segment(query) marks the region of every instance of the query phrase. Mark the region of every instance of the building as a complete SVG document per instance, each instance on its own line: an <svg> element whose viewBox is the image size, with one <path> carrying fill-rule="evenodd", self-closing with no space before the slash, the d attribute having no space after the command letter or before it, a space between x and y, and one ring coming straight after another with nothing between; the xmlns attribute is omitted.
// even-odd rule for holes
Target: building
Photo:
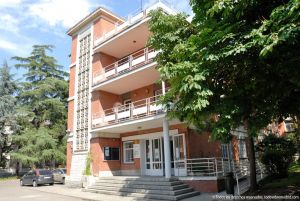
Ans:
<svg viewBox="0 0 300 201"><path fill-rule="evenodd" d="M104 8L99 8L83 19L70 29L67 34L72 37L68 110L68 126L69 136L67 146L67 172L69 181L80 181L85 168L87 156L89 152L92 159L92 173L95 177L132 175L139 176L159 176L169 178L175 175L201 191L215 192L220 190L220 179L225 170L225 161L221 156L229 156L231 151L227 147L216 142L208 143L209 133L198 134L196 130L177 120L167 120L163 107L158 104L159 97L163 95L169 87L167 83L157 84L160 76L155 67L156 63L154 59L157 53L146 45L150 33L148 29L149 12L154 9L160 8L170 15L176 12L158 0L157 3L144 10L124 19Z"/></svg>

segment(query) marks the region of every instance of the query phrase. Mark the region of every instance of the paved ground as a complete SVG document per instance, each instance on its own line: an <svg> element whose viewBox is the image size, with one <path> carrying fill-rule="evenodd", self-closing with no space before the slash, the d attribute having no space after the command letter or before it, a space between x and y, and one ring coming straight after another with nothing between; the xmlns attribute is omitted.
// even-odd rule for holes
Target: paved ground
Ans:
<svg viewBox="0 0 300 201"><path fill-rule="evenodd" d="M0 182L0 201L52 201L83 201L83 199L79 198L69 197L71 196L66 196L58 194L49 193L36 190L32 187L27 186L23 187L19 186L19 181L15 180L10 181Z"/></svg>
<svg viewBox="0 0 300 201"><path fill-rule="evenodd" d="M104 195L86 192L82 192L81 189L77 189L69 188L63 185L57 184L53 186L41 186L34 188L30 186L21 187L18 180L14 180L10 181L0 182L0 201L18 201L22 200L27 201L25 200L36 201L71 201L131 201L134 199L130 197L124 197L109 195ZM214 194L200 194L202 195L191 198L182 200L183 201L211 201Z"/></svg>

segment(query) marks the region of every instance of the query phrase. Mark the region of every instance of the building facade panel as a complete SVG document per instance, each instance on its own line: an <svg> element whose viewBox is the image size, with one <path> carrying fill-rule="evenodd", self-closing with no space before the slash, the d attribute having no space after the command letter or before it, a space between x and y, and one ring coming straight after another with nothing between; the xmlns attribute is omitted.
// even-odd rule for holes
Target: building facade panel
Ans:
<svg viewBox="0 0 300 201"><path fill-rule="evenodd" d="M68 115L67 126L67 130L69 130L71 132L75 131L73 130L74 122L74 100L72 100L68 102Z"/></svg>
<svg viewBox="0 0 300 201"><path fill-rule="evenodd" d="M73 35L75 36L72 36L71 51L70 59L70 63L73 64L76 62L77 56L77 42L78 38L77 40L77 35Z"/></svg>
<svg viewBox="0 0 300 201"><path fill-rule="evenodd" d="M68 142L67 145L67 156L66 163L67 175L70 176L71 171L72 155L72 150L73 142Z"/></svg>
<svg viewBox="0 0 300 201"><path fill-rule="evenodd" d="M73 64L75 65L71 67L70 70L69 77L70 75L69 82L69 97L74 97L75 93L75 84L76 68L76 64Z"/></svg>

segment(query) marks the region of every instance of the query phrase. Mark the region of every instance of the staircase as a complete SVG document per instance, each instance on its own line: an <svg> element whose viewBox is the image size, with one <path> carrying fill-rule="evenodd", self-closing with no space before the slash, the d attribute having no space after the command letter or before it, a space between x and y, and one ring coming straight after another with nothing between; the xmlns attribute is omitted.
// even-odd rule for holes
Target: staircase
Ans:
<svg viewBox="0 0 300 201"><path fill-rule="evenodd" d="M129 177L116 176L112 177L101 177L91 186L90 186L82 191L104 194L114 195L135 197L135 200L153 200L151 199L160 200L179 200L199 195L200 193L196 191L192 188L180 181L176 178L167 179L162 177Z"/></svg>
<svg viewBox="0 0 300 201"><path fill-rule="evenodd" d="M70 186L75 187L80 185L81 187L81 181L84 169L85 169L87 154L85 153L81 154L73 154L72 157L71 168L70 175L66 180L66 184Z"/></svg>

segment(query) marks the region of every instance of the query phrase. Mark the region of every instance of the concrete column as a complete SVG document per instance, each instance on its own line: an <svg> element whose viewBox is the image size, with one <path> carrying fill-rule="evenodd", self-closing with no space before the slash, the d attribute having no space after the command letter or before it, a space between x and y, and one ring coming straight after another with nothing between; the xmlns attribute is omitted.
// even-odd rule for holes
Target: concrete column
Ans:
<svg viewBox="0 0 300 201"><path fill-rule="evenodd" d="M164 150L164 154L165 172L165 177L167 178L171 178L171 158L170 147L169 130L169 123L167 119L165 118L163 121L163 134Z"/></svg>
<svg viewBox="0 0 300 201"><path fill-rule="evenodd" d="M165 83L166 82L162 81L162 94L165 95Z"/></svg>

